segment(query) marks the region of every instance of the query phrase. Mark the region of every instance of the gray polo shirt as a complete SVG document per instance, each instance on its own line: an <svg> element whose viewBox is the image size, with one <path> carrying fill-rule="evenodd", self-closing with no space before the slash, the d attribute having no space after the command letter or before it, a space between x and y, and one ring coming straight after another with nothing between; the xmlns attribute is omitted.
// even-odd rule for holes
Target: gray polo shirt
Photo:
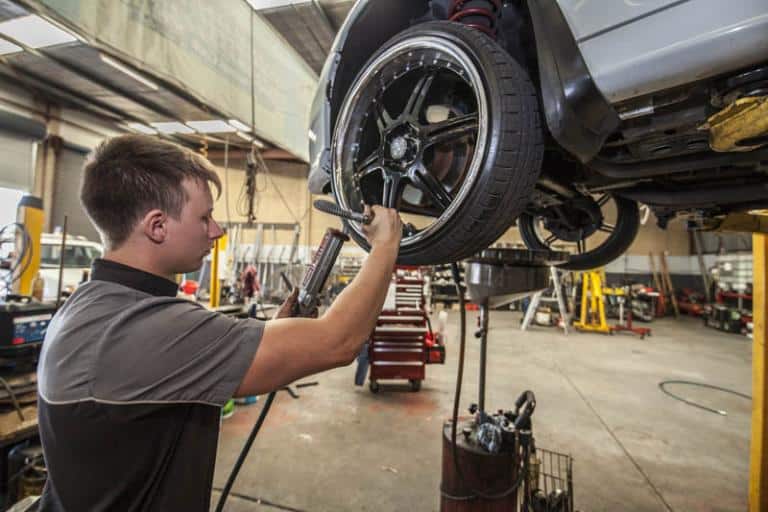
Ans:
<svg viewBox="0 0 768 512"><path fill-rule="evenodd" d="M94 263L93 280L79 287L52 319L45 338L38 367L39 425L49 475L40 510L95 511L135 510L208 511L220 422L220 407L232 397L250 365L263 332L263 323L252 319L240 320L214 313L197 304L176 297L176 284L154 275L102 259Z"/></svg>

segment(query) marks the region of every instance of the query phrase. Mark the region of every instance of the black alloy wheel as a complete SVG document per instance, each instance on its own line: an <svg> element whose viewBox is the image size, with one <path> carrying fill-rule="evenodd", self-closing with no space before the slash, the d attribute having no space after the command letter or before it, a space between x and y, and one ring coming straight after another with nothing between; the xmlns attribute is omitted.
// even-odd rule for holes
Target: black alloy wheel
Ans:
<svg viewBox="0 0 768 512"><path fill-rule="evenodd" d="M568 262L558 268L569 270L589 270L603 266L618 258L629 249L639 230L639 208L635 201L607 194L603 194L594 197L586 196L571 201L563 205L549 207L534 214L527 212L521 214L518 220L519 231L524 242L529 249L542 250L567 249L572 253Z"/></svg>
<svg viewBox="0 0 768 512"><path fill-rule="evenodd" d="M406 222L398 262L406 264L441 264L464 258L490 245L513 224L529 199L540 170L543 148L537 96L524 70L488 36L456 23L431 22L415 26L397 35L369 60L348 92L336 122L333 145L333 194L341 207L361 212L364 204L377 204L398 209ZM352 238L366 250L370 249L359 224L348 222Z"/></svg>

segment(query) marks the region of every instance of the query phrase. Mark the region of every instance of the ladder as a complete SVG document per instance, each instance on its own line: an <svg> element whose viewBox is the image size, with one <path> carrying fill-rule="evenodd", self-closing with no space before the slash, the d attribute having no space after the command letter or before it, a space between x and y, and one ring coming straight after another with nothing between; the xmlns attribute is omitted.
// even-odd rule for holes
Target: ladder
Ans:
<svg viewBox="0 0 768 512"><path fill-rule="evenodd" d="M554 297L557 302L562 319L562 323L565 335L568 335L568 327L570 320L563 295L559 274L557 269L552 265L550 268L550 276L554 289ZM530 325L534 317L543 296L544 291L539 291L534 294L524 316L523 322L521 326L521 331L526 331Z"/></svg>

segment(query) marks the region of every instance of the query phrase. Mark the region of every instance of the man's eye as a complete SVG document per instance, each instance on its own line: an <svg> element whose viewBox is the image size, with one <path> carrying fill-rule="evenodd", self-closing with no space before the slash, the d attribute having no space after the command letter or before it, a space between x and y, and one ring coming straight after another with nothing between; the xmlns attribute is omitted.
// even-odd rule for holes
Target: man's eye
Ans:
<svg viewBox="0 0 768 512"><path fill-rule="evenodd" d="M205 216L201 217L201 219L203 222L207 222L209 221L209 217Z"/></svg>

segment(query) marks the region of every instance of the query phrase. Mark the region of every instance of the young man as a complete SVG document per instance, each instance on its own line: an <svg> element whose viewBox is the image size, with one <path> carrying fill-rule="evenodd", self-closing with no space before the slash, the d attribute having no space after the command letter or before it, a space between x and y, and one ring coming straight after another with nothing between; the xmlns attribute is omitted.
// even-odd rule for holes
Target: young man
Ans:
<svg viewBox="0 0 768 512"><path fill-rule="evenodd" d="M92 280L79 287L56 314L46 333L38 369L39 425L49 477L41 501L41 510L92 511L143 510L208 511L219 429L220 408L230 397L263 394L311 374L351 363L373 327L383 304L400 243L401 221L396 211L373 206L375 218L365 231L372 248L358 276L319 319L284 318L268 322L231 319L176 296L175 274L197 270L223 230L212 218L213 198L208 183L222 187L209 161L178 146L149 137L130 135L110 139L97 148L85 167L81 195L83 206L102 236L107 252L93 264Z"/></svg>

